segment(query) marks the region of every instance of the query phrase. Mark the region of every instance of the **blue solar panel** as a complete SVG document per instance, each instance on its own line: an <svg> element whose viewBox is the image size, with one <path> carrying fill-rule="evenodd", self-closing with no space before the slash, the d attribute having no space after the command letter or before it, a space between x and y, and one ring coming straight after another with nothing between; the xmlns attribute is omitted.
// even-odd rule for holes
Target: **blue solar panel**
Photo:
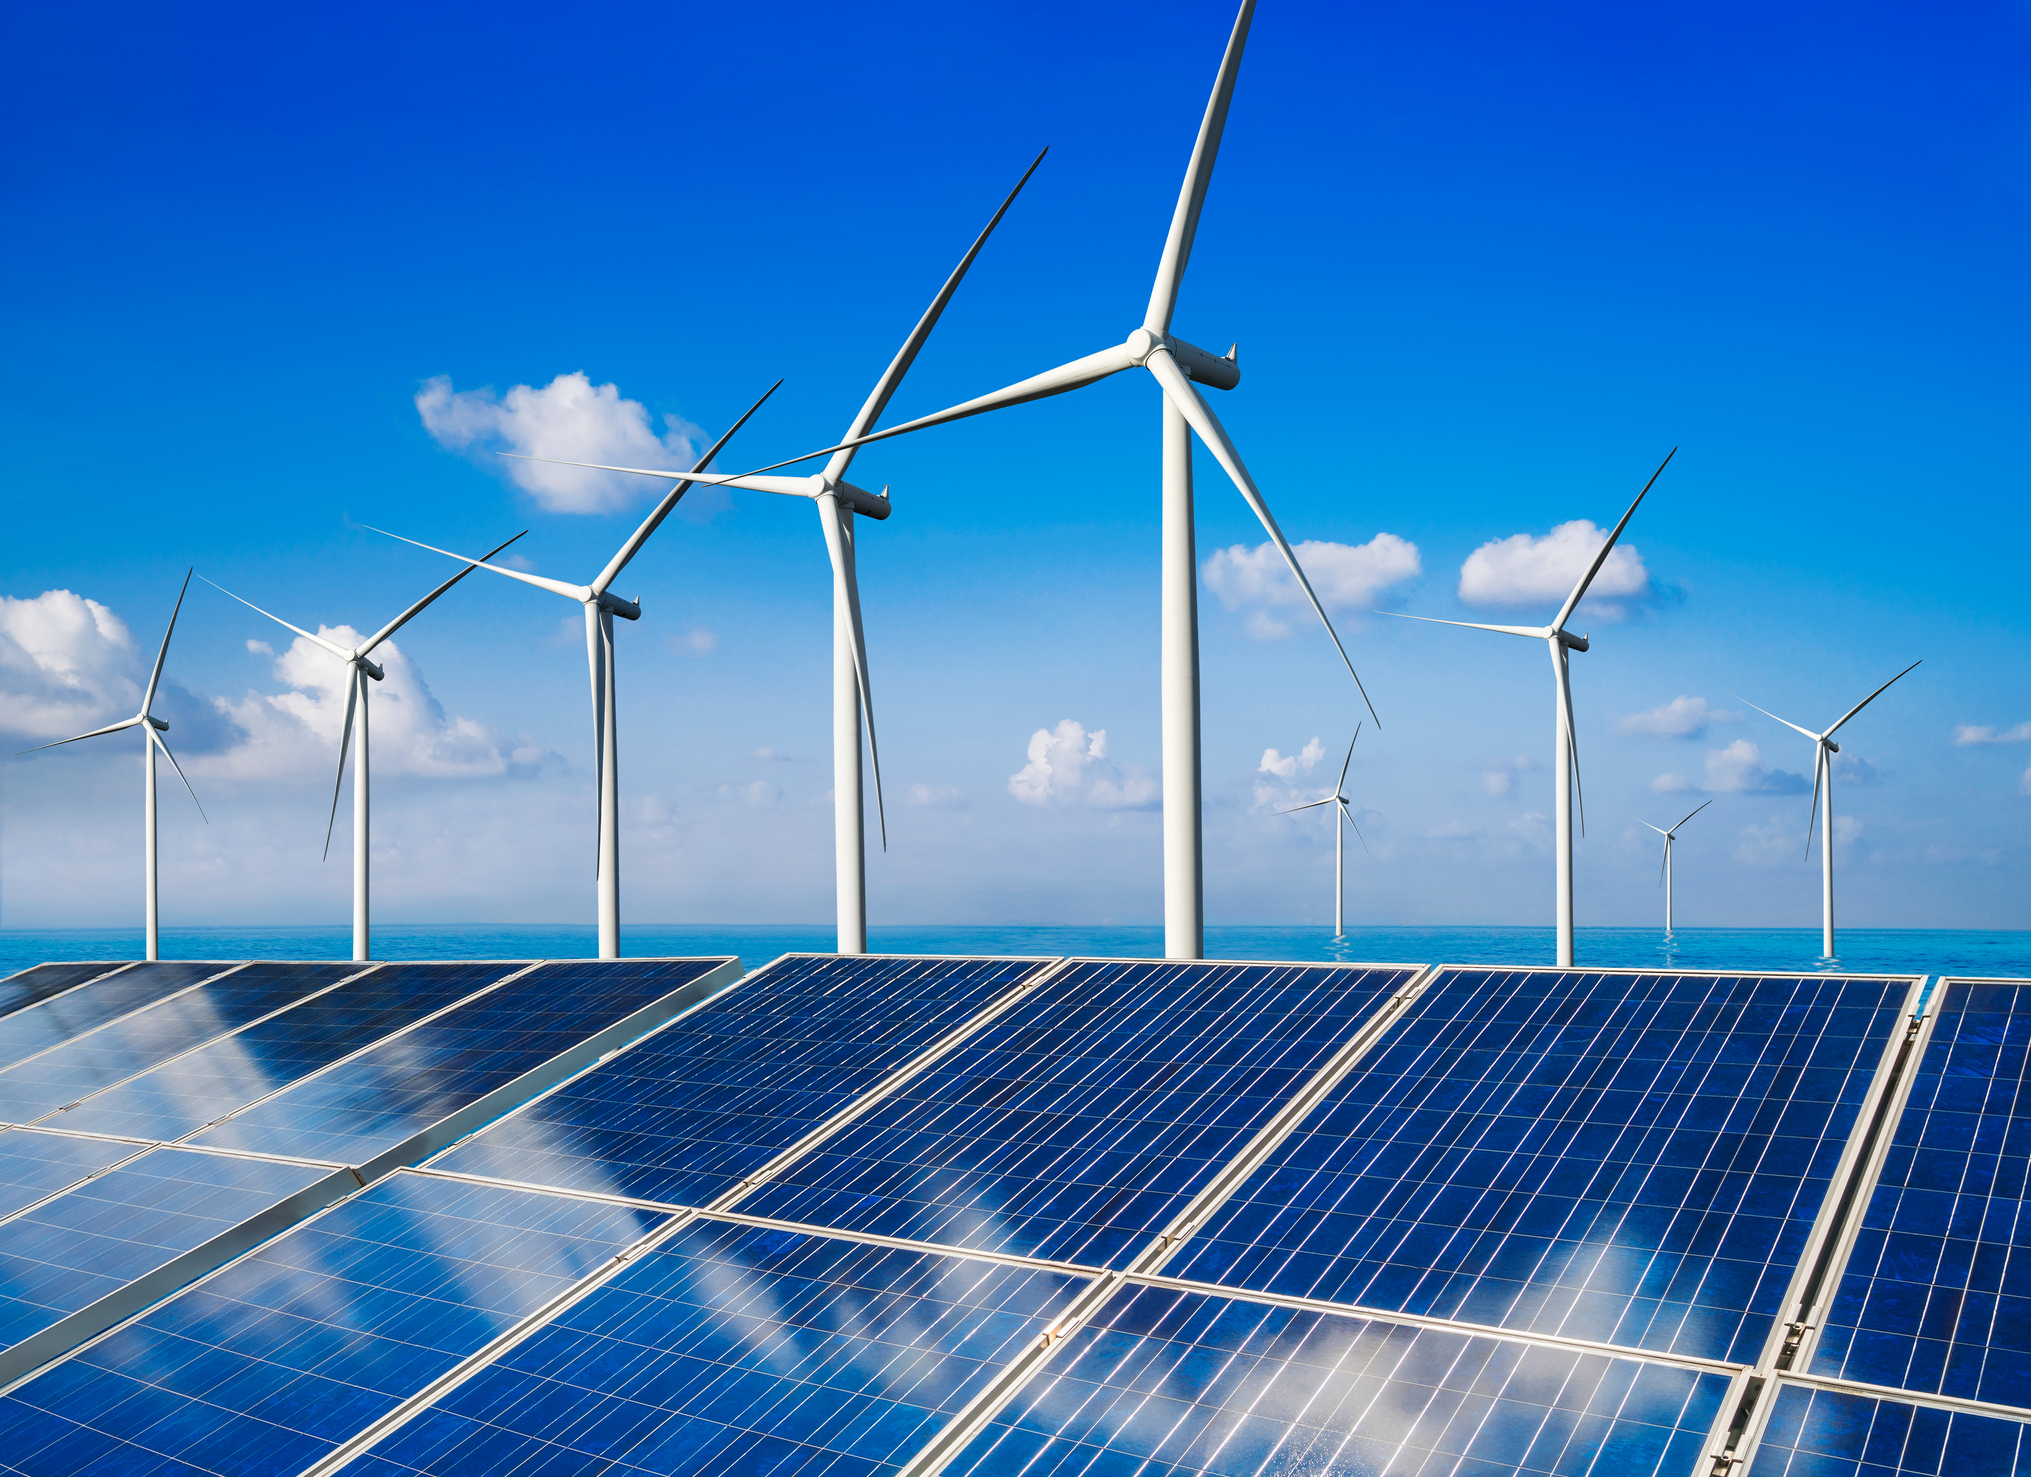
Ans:
<svg viewBox="0 0 2031 1477"><path fill-rule="evenodd" d="M0 1016L7 1015L122 967L118 962L67 962L36 965L0 980Z"/></svg>
<svg viewBox="0 0 2031 1477"><path fill-rule="evenodd" d="M1812 1371L1877 1384L2031 1408L2031 1214L2027 1214L2026 1182L2031 1170L2031 1095L2025 1089L2031 1060L2031 986L1953 981L1935 1002L1936 1023L1812 1361Z"/></svg>
<svg viewBox="0 0 2031 1477"><path fill-rule="evenodd" d="M497 963L387 965L260 1023L184 1055L84 1101L55 1120L65 1130L168 1140L198 1131L226 1115L489 985L522 966Z"/></svg>
<svg viewBox="0 0 2031 1477"><path fill-rule="evenodd" d="M700 1221L657 1248L342 1470L353 1477L403 1473L695 1473L850 1474L892 1470L930 1438L1069 1302L1084 1280L1010 1266Z"/></svg>
<svg viewBox="0 0 2031 1477"><path fill-rule="evenodd" d="M1152 1287L1131 1286L1119 1291L947 1468L947 1473L1023 1473L1027 1477L1142 1473L1417 1474L1421 1477L1493 1477L1513 1473L1687 1477L1729 1386L1727 1377L1618 1358Z"/></svg>
<svg viewBox="0 0 2031 1477"><path fill-rule="evenodd" d="M190 1139L195 1144L360 1165L609 1027L722 966L718 959L550 964L289 1089Z"/></svg>
<svg viewBox="0 0 2031 1477"><path fill-rule="evenodd" d="M143 1152L141 1145L19 1129L0 1131L0 1216L12 1215L34 1203L82 1181L115 1163Z"/></svg>
<svg viewBox="0 0 2031 1477"><path fill-rule="evenodd" d="M0 1071L0 1122L29 1123L287 1005L360 970L358 964L257 963Z"/></svg>
<svg viewBox="0 0 2031 1477"><path fill-rule="evenodd" d="M628 1051L457 1147L436 1165L447 1170L681 1204L707 1204L1023 978L1049 966L1036 961L793 956L757 974Z"/></svg>
<svg viewBox="0 0 2031 1477"><path fill-rule="evenodd" d="M667 1218L654 1213L398 1173L43 1373L0 1400L0 1450L7 1471L49 1477L86 1473L296 1473L534 1312Z"/></svg>
<svg viewBox="0 0 2031 1477"><path fill-rule="evenodd" d="M18 1062L234 967L231 963L195 961L141 962L112 976L82 985L32 1008L26 1008L0 1018L0 1066Z"/></svg>
<svg viewBox="0 0 2031 1477"><path fill-rule="evenodd" d="M2031 1477L2031 1429L2016 1422L1786 1384L1780 1391L1747 1477L1972 1477Z"/></svg>
<svg viewBox="0 0 2031 1477"><path fill-rule="evenodd" d="M1763 1345L1910 983L1878 979L1603 974L1573 971L1454 970L1439 976L1379 1046L1237 1192L1166 1270L1183 1278L1748 1363Z"/></svg>
<svg viewBox="0 0 2031 1477"><path fill-rule="evenodd" d="M742 1211L788 1220L1099 1265L1122 1263L1168 1221L1414 970L1405 968L1090 961L1071 964L971 1040L741 1202Z"/></svg>
<svg viewBox="0 0 2031 1477"><path fill-rule="evenodd" d="M0 1346L10 1346L126 1285L328 1175L325 1169L158 1148L0 1225Z"/></svg>

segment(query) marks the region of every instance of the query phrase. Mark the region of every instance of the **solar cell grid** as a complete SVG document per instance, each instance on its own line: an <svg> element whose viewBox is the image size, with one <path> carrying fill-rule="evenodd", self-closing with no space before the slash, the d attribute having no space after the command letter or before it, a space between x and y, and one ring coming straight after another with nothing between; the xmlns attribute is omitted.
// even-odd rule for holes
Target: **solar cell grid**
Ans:
<svg viewBox="0 0 2031 1477"><path fill-rule="evenodd" d="M216 1037L235 1030L361 970L358 964L258 963L171 998L0 1071L0 1121L30 1123Z"/></svg>
<svg viewBox="0 0 2031 1477"><path fill-rule="evenodd" d="M667 1218L656 1213L397 1173L0 1398L0 1468L31 1477L68 1477L88 1473L298 1472L537 1310Z"/></svg>
<svg viewBox="0 0 2031 1477"><path fill-rule="evenodd" d="M545 965L426 1024L391 1039L191 1137L192 1144L360 1165L678 990L724 966L719 958Z"/></svg>
<svg viewBox="0 0 2031 1477"><path fill-rule="evenodd" d="M1758 1357L1911 984L1910 980L1449 969L1432 982L1380 1044L1219 1209L1166 1270L1183 1278L1746 1363Z"/></svg>
<svg viewBox="0 0 2031 1477"><path fill-rule="evenodd" d="M849 1474L894 1470L959 1410L1072 1299L1085 1280L1049 1272L706 1221L693 1222L342 1470L350 1477L496 1472Z"/></svg>
<svg viewBox="0 0 2031 1477"><path fill-rule="evenodd" d="M1781 1388L1747 1477L1958 1477L2027 1477L2031 1472L2031 1428L2012 1421L1788 1384Z"/></svg>
<svg viewBox="0 0 2031 1477"><path fill-rule="evenodd" d="M948 1473L1023 1473L1027 1477L1115 1474L1391 1473L1435 1477L1499 1477L1510 1472L1625 1477L1690 1473L1728 1386L1727 1377L1612 1357L1148 1286L1122 1288L945 1468Z"/></svg>
<svg viewBox="0 0 2031 1477"><path fill-rule="evenodd" d="M1049 966L1034 960L794 956L767 968L599 1067L454 1148L436 1165L457 1172L683 1204L706 1205L1022 980Z"/></svg>
<svg viewBox="0 0 2031 1477"><path fill-rule="evenodd" d="M1415 968L1096 961L1074 961L985 1029L741 1201L744 1212L798 1222L1095 1265L1120 1265L1170 1220L1287 1098L1300 1089L1391 993L1416 975Z"/></svg>
<svg viewBox="0 0 2031 1477"><path fill-rule="evenodd" d="M2031 1216L2026 1213L2026 1174L2031 1171L2031 1095L2025 1091L2031 1060L2031 984L1948 980L1936 991L1932 1032L1812 1360L1813 1372L1876 1384L2031 1408Z"/></svg>
<svg viewBox="0 0 2031 1477"><path fill-rule="evenodd" d="M212 977L237 968L233 963L212 961L159 961L138 963L112 976L83 984L41 1004L0 1017L0 1067L22 1061Z"/></svg>
<svg viewBox="0 0 2031 1477"><path fill-rule="evenodd" d="M142 1145L48 1133L26 1129L0 1130L0 1217L10 1216L144 1150Z"/></svg>
<svg viewBox="0 0 2031 1477"><path fill-rule="evenodd" d="M91 1097L60 1116L66 1130L171 1140L193 1132L232 1112L489 985L518 968L514 963L386 965L273 1017L182 1056Z"/></svg>
<svg viewBox="0 0 2031 1477"><path fill-rule="evenodd" d="M122 967L119 962L67 962L43 964L20 971L0 981L0 1016L7 1015Z"/></svg>

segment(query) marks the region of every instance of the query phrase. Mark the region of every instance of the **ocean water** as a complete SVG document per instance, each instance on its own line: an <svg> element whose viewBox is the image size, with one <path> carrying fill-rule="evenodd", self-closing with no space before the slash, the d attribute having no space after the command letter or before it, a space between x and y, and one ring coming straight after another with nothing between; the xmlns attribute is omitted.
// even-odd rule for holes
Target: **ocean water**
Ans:
<svg viewBox="0 0 2031 1477"><path fill-rule="evenodd" d="M1838 935L1838 959L1819 958L1821 937L1817 929L1689 929L1667 936L1654 929L1579 929L1575 957L1581 966L1739 970L1826 971L2031 978L2031 930L1854 930ZM1205 952L1213 959L1548 965L1555 959L1551 928L1459 927L1370 927L1351 929L1342 939L1319 927L1208 927ZM1159 957L1163 949L1160 927L1015 925L1011 926L872 926L869 948L882 953ZM375 955L388 960L594 957L597 933L589 926L501 925L390 925L374 931ZM622 928L622 950L636 956L736 954L750 970L788 951L829 951L835 940L830 925L671 925ZM171 929L162 933L163 957L211 959L342 959L350 956L350 926L331 927ZM0 930L0 976L45 960L140 958L140 930Z"/></svg>

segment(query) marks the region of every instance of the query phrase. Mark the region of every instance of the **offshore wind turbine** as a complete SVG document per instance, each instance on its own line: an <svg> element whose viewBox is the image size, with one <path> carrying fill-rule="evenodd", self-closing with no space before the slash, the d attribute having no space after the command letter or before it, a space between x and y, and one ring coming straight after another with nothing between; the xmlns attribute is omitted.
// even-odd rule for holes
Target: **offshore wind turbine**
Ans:
<svg viewBox="0 0 2031 1477"><path fill-rule="evenodd" d="M1711 799L1704 802L1669 829L1659 828L1646 821L1640 823L1661 835L1664 839L1660 881L1665 891L1665 934L1670 935L1673 931L1673 891L1672 850L1676 830L1712 803Z"/></svg>
<svg viewBox="0 0 2031 1477"><path fill-rule="evenodd" d="M813 499L830 560L833 586L833 724L837 945L839 954L866 953L865 845L860 723L865 712L869 758L875 780L878 815L884 849L886 841L879 763L855 559L855 513L885 521L891 510L886 488L879 496L844 480L858 447L847 444L833 451L824 471L806 478L760 474L699 476L697 482ZM845 440L853 443L873 426L917 357L970 266L1046 154L1040 152L943 285L848 427ZM608 471L667 477L667 471L564 462Z"/></svg>
<svg viewBox="0 0 2031 1477"><path fill-rule="evenodd" d="M1190 438L1195 433L1213 453L1274 542L1360 689L1360 681L1321 603L1234 444L1197 387L1233 389L1241 378L1235 349L1220 357L1171 334L1171 322L1218 151L1256 0L1244 0L1227 44L1172 218L1143 321L1120 343L973 400L797 458L805 460L985 412L1072 391L1128 369L1142 367L1155 379L1162 393L1162 455L1161 694L1164 807L1165 951L1168 958L1203 958L1203 857L1196 567Z"/></svg>
<svg viewBox="0 0 2031 1477"><path fill-rule="evenodd" d="M580 602L584 612L593 714L597 791L596 878L599 958L618 959L619 896L618 869L617 695L613 616L636 621L642 612L639 604L612 594L609 587L694 482L687 474L663 474L676 478L672 487L591 583L581 586L493 564L393 534L386 535ZM781 383L779 379L696 463L706 467Z"/></svg>
<svg viewBox="0 0 2031 1477"><path fill-rule="evenodd" d="M1548 645L1554 676L1555 740L1555 806L1557 963L1561 967L1573 966L1573 933L1572 826L1574 797L1579 787L1568 656L1569 650L1588 651L1588 635L1572 635L1564 628L1643 499L1677 451L1674 446L1644 486L1588 566L1550 625L1541 628L1448 621L1409 615L1401 617L1543 640ZM1584 835L1583 795L1580 800L1581 828Z"/></svg>
<svg viewBox="0 0 2031 1477"><path fill-rule="evenodd" d="M159 942L156 748L168 758L206 821L201 805L161 735L171 724L152 715L152 703L157 692L169 644L192 571L187 571L154 663L140 709L134 717L95 730L21 752L34 752L139 726L144 734L144 847L146 960L159 960Z"/></svg>
<svg viewBox="0 0 2031 1477"><path fill-rule="evenodd" d="M355 752L353 852L353 960L370 960L369 915L369 679L383 681L384 669L369 659L371 652L478 566L474 562L430 592L357 647L347 648L296 626L206 578L216 589L317 645L344 663L347 669L347 703L324 853L327 859L340 790L344 781L345 763L357 712L359 744ZM486 558L492 558L524 535L525 530L490 551Z"/></svg>
<svg viewBox="0 0 2031 1477"><path fill-rule="evenodd" d="M1347 828L1353 829L1365 852L1367 848L1352 818L1344 786L1353 751L1360 729L1357 725L1332 796L1279 812L1287 815L1327 805L1335 806L1334 821L1336 848L1335 937L1344 936L1344 835Z"/></svg>
<svg viewBox="0 0 2031 1477"><path fill-rule="evenodd" d="M1783 719L1753 703L1747 704L1813 741L1815 746L1815 778L1812 813L1809 817L1805 856L1810 860L1813 818L1822 818L1823 956L1830 959L1835 957L1833 894L1833 817L1831 793L1831 757L1839 751L1839 745L1832 740L1832 735L1891 685L1921 663L1922 659L1899 673L1852 708L1824 732L1816 733ZM1824 813L1820 809L1820 792L1823 784L1826 795Z"/></svg>

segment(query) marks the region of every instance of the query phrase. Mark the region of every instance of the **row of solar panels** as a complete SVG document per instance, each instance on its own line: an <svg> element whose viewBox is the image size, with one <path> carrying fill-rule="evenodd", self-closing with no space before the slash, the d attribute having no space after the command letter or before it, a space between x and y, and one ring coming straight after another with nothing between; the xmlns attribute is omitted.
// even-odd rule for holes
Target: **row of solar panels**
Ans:
<svg viewBox="0 0 2031 1477"><path fill-rule="evenodd" d="M0 1469L25 1473L1015 1472L1804 1474L2031 1470L2018 1346L2031 1328L2031 1272L2012 1270L2031 1136L2016 1118L2031 1034L2031 986L1945 980L1920 1018L1917 979L1351 966L790 956L740 982L732 960L512 965L248 965L203 983L140 965L85 984L33 971L1 984L0 1163L0 1369Z"/></svg>

